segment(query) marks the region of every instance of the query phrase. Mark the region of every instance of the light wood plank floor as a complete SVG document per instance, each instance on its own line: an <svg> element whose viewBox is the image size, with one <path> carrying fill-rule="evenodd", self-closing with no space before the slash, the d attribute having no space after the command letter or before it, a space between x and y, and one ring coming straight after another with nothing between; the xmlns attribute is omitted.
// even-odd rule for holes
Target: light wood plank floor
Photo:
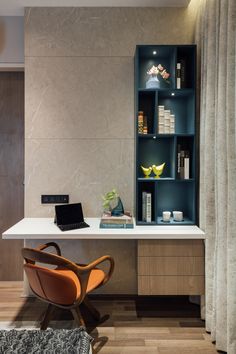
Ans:
<svg viewBox="0 0 236 354"><path fill-rule="evenodd" d="M197 318L182 318L138 317L136 304L134 300L96 300L92 301L103 317L99 324L94 324L88 313L84 311L88 326L88 330L94 339L94 354L167 354L216 354L215 346L210 342L210 337L205 331L204 326L204 322ZM21 297L22 291L22 282L0 282L0 325L3 329L5 323L13 327L21 327L31 323L37 325L46 306L43 302L33 298L25 299ZM55 320L49 325L56 328L64 328L65 322L68 328L73 325L70 314L55 312Z"/></svg>

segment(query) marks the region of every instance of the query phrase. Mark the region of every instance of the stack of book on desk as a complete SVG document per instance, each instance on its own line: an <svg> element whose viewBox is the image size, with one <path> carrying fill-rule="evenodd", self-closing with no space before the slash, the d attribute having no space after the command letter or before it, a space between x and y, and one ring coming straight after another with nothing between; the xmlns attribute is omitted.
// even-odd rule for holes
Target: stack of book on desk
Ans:
<svg viewBox="0 0 236 354"><path fill-rule="evenodd" d="M132 228L134 227L133 223L133 219L131 215L125 215L125 214L121 216L111 216L103 213L100 224L100 228L115 228L113 229L120 228Z"/></svg>

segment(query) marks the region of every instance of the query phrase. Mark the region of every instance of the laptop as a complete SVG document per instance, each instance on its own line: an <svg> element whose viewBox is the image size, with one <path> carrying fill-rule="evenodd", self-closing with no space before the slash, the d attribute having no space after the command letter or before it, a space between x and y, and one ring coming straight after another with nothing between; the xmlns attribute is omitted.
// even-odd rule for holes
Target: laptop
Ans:
<svg viewBox="0 0 236 354"><path fill-rule="evenodd" d="M82 207L81 203L73 203L75 204L57 205L55 207L55 222L60 229L61 231L65 231L84 228L89 226L84 220L83 214Z"/></svg>

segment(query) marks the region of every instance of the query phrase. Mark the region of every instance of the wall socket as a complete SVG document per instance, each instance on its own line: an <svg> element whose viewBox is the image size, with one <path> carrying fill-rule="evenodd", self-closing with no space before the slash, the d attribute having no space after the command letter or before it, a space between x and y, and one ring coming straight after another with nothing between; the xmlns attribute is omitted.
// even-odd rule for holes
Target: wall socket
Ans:
<svg viewBox="0 0 236 354"><path fill-rule="evenodd" d="M69 203L69 195L41 195L41 204L65 204Z"/></svg>

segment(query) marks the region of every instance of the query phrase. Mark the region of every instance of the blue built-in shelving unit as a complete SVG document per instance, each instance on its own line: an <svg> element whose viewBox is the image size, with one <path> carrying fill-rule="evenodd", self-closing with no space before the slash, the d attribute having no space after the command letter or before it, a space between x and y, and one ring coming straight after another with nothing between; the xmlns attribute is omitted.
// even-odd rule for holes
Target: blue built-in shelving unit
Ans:
<svg viewBox="0 0 236 354"><path fill-rule="evenodd" d="M135 62L135 96L136 158L136 221L138 225L192 225L197 224L196 209L197 186L196 157L196 106L196 45L139 45L136 47ZM158 105L163 105L175 115L175 134L159 134L158 129ZM153 65L157 66L160 63L170 73L169 84L164 80L160 80L160 88L155 88L147 89L146 84L148 77L147 72ZM180 145L181 149L189 151L190 155L190 179L180 179L177 174L177 146ZM148 223L143 221L142 208L142 191L151 193L152 197L152 221ZM152 176L147 178L142 174L141 165L147 167L154 164L159 165L165 162L166 164L163 173L158 180ZM162 218L162 212L166 210L172 211L177 210L183 211L184 219L182 222L175 222L172 218L170 223L163 223ZM142 110L147 117L148 134L138 134L138 112ZM178 61L184 63L184 81L183 88L177 89L176 80L176 69Z"/></svg>

